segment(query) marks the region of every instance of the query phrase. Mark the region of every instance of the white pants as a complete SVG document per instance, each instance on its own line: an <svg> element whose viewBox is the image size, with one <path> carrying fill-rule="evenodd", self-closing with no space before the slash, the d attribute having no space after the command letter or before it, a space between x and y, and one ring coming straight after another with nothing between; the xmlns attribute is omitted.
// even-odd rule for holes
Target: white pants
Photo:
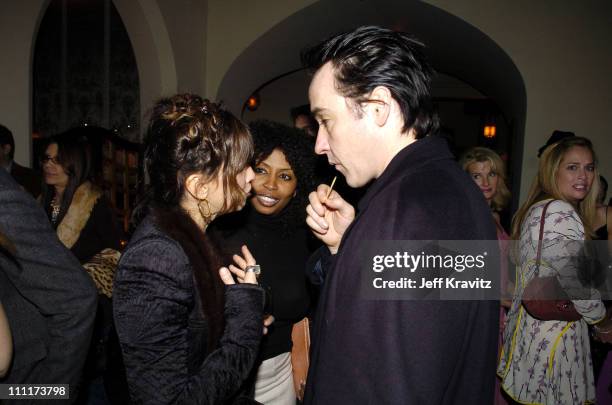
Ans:
<svg viewBox="0 0 612 405"><path fill-rule="evenodd" d="M287 352L264 361L259 368L257 373L255 385L255 400L265 405L296 405L296 397L293 383L293 379L291 363L291 354Z"/></svg>

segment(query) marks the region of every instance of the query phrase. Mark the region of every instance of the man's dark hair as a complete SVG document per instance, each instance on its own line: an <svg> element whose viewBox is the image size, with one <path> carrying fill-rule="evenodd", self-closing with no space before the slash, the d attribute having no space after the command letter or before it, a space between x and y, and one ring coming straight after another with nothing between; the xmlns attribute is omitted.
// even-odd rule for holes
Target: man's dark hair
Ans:
<svg viewBox="0 0 612 405"><path fill-rule="evenodd" d="M329 61L333 65L338 92L344 96L351 99L358 105L368 100L369 95L378 85L388 88L401 109L404 121L403 131L414 129L417 139L437 131L438 121L430 96L430 83L433 72L425 57L423 44L405 33L390 30L374 26L364 26L349 32L340 34L326 40L322 43L302 52L302 62L306 68L316 71Z"/></svg>
<svg viewBox="0 0 612 405"><path fill-rule="evenodd" d="M557 130L554 130L553 132L544 145L538 149L537 157L540 158L545 149L547 149L549 146L558 142L565 138L569 137L573 137L575 136L574 132Z"/></svg>
<svg viewBox="0 0 612 405"><path fill-rule="evenodd" d="M14 157L14 151L15 147L13 135L11 131L6 127L0 124L0 145L7 145L7 144L11 146L11 150L9 154L11 161Z"/></svg>
<svg viewBox="0 0 612 405"><path fill-rule="evenodd" d="M296 121L298 117L302 116L306 118L308 124L306 128L301 128L307 131L311 135L316 137L319 127L318 123L312 114L310 110L310 104L305 104L292 108L290 111L291 117L295 128Z"/></svg>
<svg viewBox="0 0 612 405"><path fill-rule="evenodd" d="M310 116L312 115L311 113L309 104L305 104L292 108L291 108L290 112L292 120L295 121L296 118L302 115Z"/></svg>

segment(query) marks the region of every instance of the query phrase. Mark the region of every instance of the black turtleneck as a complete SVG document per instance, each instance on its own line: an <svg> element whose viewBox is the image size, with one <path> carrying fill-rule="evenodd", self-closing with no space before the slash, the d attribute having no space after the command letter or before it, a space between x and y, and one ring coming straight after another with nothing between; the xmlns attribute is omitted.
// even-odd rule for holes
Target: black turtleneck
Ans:
<svg viewBox="0 0 612 405"><path fill-rule="evenodd" d="M222 225L221 231L216 232L225 253L240 253L240 247L245 243L261 267L259 282L271 295L271 304L268 310L275 317L275 321L262 342L260 353L260 362L291 350L291 332L293 324L306 316L310 303L305 272L305 265L309 255L308 233L305 227L294 228L288 231L283 220L285 211L275 216L259 214L256 210L247 208L247 212ZM230 221L233 229L228 230L227 225Z"/></svg>

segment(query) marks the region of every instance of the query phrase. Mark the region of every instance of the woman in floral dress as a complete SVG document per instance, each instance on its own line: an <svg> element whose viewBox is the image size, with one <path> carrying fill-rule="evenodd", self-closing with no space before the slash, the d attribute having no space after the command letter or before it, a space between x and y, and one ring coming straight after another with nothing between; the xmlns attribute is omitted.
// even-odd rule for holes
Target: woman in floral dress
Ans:
<svg viewBox="0 0 612 405"><path fill-rule="evenodd" d="M520 403L533 404L583 404L595 401L595 389L589 342L589 325L597 324L603 331L612 328L612 321L605 319L606 310L596 290L590 291L589 299L572 299L575 309L582 317L579 321L570 322L553 320L546 321L533 318L522 305L522 297L525 286L539 273L540 277L556 276L570 297L577 297L575 289L580 287L576 277L578 269L573 260L583 240L590 239L591 225L595 212L595 202L599 189L595 155L590 140L579 137L571 137L549 146L541 157L538 174L532 186L527 199L514 217L512 237L519 244L516 251L517 267L516 287L503 338L503 347L497 372L502 380L502 387L511 398ZM546 205L540 267L538 272L536 260L541 217Z"/></svg>

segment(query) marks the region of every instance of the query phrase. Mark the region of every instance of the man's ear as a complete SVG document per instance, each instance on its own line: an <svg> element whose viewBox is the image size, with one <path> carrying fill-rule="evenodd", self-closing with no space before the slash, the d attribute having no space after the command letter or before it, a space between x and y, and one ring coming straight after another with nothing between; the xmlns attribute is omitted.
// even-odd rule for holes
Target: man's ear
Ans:
<svg viewBox="0 0 612 405"><path fill-rule="evenodd" d="M370 100L370 112L373 116L376 124L379 126L384 126L389 118L391 112L391 108L393 100L390 90L386 87L382 86L377 86L371 93L369 98Z"/></svg>
<svg viewBox="0 0 612 405"><path fill-rule="evenodd" d="M208 184L204 178L201 174L190 174L185 181L185 187L189 194L193 197L198 200L202 200L207 198L209 189Z"/></svg>

